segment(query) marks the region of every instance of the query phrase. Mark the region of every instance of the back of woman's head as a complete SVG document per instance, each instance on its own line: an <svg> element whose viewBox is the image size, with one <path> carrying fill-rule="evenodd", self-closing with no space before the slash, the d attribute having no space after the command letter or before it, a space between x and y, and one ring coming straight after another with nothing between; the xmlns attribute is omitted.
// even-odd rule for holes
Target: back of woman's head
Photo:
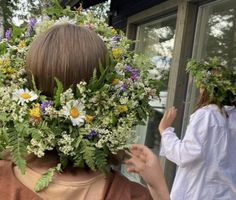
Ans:
<svg viewBox="0 0 236 200"><path fill-rule="evenodd" d="M104 62L107 50L105 44L99 36L94 32L86 28L70 24L61 24L53 27L36 38L32 43L29 49L26 60L26 69L30 77L33 74L35 80L36 86L46 95L52 96L55 84L55 77L60 80L65 88L69 88L70 86L74 86L82 80L88 81L91 77L95 68L98 68L99 64Z"/></svg>

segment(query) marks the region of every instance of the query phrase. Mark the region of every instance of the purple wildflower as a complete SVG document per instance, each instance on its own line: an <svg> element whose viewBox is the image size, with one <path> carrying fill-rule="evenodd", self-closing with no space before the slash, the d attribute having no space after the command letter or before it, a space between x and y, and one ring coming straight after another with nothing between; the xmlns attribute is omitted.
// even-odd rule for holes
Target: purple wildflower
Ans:
<svg viewBox="0 0 236 200"><path fill-rule="evenodd" d="M124 92L128 89L128 86L125 82L122 86L122 87L121 91Z"/></svg>
<svg viewBox="0 0 236 200"><path fill-rule="evenodd" d="M5 38L8 40L11 38L12 30L11 28L9 29L5 32Z"/></svg>
<svg viewBox="0 0 236 200"><path fill-rule="evenodd" d="M34 28L35 24L36 26L37 20L34 18L33 18L29 21L28 26L28 34L31 35L32 35Z"/></svg>
<svg viewBox="0 0 236 200"><path fill-rule="evenodd" d="M89 140L90 140L96 137L97 136L97 132L94 130L93 130L85 137Z"/></svg>
<svg viewBox="0 0 236 200"><path fill-rule="evenodd" d="M125 71L131 73L132 73L134 69L132 67L128 65L125 66Z"/></svg>
<svg viewBox="0 0 236 200"><path fill-rule="evenodd" d="M131 74L131 76L130 77L132 81L136 81L138 79L139 75L139 73L137 69L135 69L128 65L125 66L125 71Z"/></svg>
<svg viewBox="0 0 236 200"><path fill-rule="evenodd" d="M113 42L119 42L121 38L120 36L113 36L112 39Z"/></svg>
<svg viewBox="0 0 236 200"><path fill-rule="evenodd" d="M49 101L47 102L42 102L40 105L40 109L43 114L45 114L45 109L49 107L52 107L53 106L53 102Z"/></svg>

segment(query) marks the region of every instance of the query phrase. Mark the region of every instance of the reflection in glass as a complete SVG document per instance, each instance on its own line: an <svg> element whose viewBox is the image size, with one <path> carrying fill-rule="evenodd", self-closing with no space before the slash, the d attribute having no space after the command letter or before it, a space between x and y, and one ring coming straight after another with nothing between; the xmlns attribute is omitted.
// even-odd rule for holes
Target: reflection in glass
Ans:
<svg viewBox="0 0 236 200"><path fill-rule="evenodd" d="M157 68L149 72L156 78L162 80L162 85L160 95L160 100L151 102L150 103L154 109L153 110L153 115L149 119L147 123L146 132L146 138L143 139L146 141L141 141L141 143L144 143L151 148L158 154L160 147L160 135L157 131L157 127L162 116L166 105L167 91L169 75L170 67L172 59L174 44L175 33L176 19L176 14L168 17L164 18L145 24L139 26L137 36L136 52L140 52L144 54L149 57L151 61Z"/></svg>
<svg viewBox="0 0 236 200"><path fill-rule="evenodd" d="M195 41L197 49L195 49L195 57L202 60L208 57L212 57L216 56L221 58L227 66L236 66L236 0L229 0L227 1L218 1L214 3L208 4L201 7L200 10L202 14L199 14L199 24L196 37L196 41Z"/></svg>

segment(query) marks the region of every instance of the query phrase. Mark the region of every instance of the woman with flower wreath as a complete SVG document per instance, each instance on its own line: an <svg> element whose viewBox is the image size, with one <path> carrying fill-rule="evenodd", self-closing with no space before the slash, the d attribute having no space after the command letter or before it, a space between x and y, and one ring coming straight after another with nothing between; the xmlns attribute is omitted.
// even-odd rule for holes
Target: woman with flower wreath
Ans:
<svg viewBox="0 0 236 200"><path fill-rule="evenodd" d="M129 180L110 169L111 164L116 164L123 159L119 159L119 149L113 144L113 149L117 151L116 155L110 153L108 147L103 146L107 143L112 144L106 136L109 132L102 131L94 128L90 133L86 133L86 128L80 129L86 120L88 130L94 120L93 116L85 113L84 106L80 100L71 100L63 106L57 105L56 101L46 101L46 98L54 96L55 80L57 84L57 89L56 93L60 93L60 102L75 98L71 92L76 89L78 83L86 84L94 75L95 68L98 74L100 65L105 63L107 51L107 47L103 41L94 31L87 28L68 23L55 25L45 32L41 33L31 44L26 56L26 70L28 75L28 79L34 91L43 91L40 95L27 89L15 89L11 97L11 102L16 102L15 106L24 110L30 104L31 110L22 117L29 119L28 123L21 119L22 124L14 125L14 131L9 132L6 148L11 148L13 160L18 166L14 166L11 162L4 160L0 161L0 199L9 200L28 200L51 199L66 200L85 199L89 200L110 199L141 200L152 199L147 189L139 184L131 182ZM25 148L25 144L29 144L26 149L33 154L26 156L26 165L22 159L20 153L19 148ZM58 133L52 131L49 127L43 120L52 121L53 125L54 131L58 129ZM98 100L90 98L94 106L89 109L95 110ZM137 75L135 70L129 67L129 73L134 75L133 78L136 79ZM117 112L127 112L127 108L121 105ZM98 133L103 139L100 146L97 141ZM66 94L62 95L62 87L68 89ZM103 91L97 91L96 95L105 95ZM12 144L18 140L18 150ZM17 130L17 134L15 140L11 139ZM63 121L59 121L61 116L65 116ZM80 96L84 92L90 92L80 90ZM56 112L56 108L60 108L60 112ZM120 142L126 143L121 137ZM0 129L4 129L3 122ZM11 129L9 124L7 131ZM82 99L88 96L81 96ZM23 124L28 124L22 128ZM106 112L105 108L102 112ZM63 172L60 172L63 167ZM57 140L54 138L61 138Z"/></svg>
<svg viewBox="0 0 236 200"><path fill-rule="evenodd" d="M159 130L162 137L162 142L161 155L165 156L170 160L177 164L178 168L170 196L171 200L203 200L207 199L214 200L219 199L232 200L236 199L236 160L235 156L236 136L236 75L235 70L220 65L220 61L216 58L212 58L209 62L201 63L194 60L190 61L187 68L192 74L200 88L200 96L198 105L196 111L191 115L189 124L183 139L179 140L171 126L177 114L177 109L174 107L169 108L165 113L159 125ZM155 190L158 186L160 187L158 178L162 179L161 174L156 170L161 167L156 157L145 145L133 145L130 151L131 158L125 162L128 166L128 171L139 173L152 189L153 199L158 198L157 194L161 190Z"/></svg>

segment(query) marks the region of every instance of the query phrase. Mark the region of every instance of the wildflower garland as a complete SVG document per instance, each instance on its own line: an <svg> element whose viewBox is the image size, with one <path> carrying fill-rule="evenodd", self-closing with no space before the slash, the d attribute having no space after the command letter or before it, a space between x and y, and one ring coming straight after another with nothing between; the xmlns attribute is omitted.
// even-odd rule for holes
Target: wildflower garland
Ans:
<svg viewBox="0 0 236 200"><path fill-rule="evenodd" d="M221 61L219 58L215 57L213 58L209 58L203 62L199 62L193 59L188 62L187 66L187 70L189 73L190 71L193 76L195 80L196 84L198 88L204 88L208 91L211 100L220 105L230 105L235 104L236 100L236 69L232 67L226 67L222 65L221 66Z"/></svg>
<svg viewBox="0 0 236 200"><path fill-rule="evenodd" d="M88 167L92 170L98 170L106 172L108 163L108 155L116 154L120 151L126 149L131 143L135 142L135 132L134 127L145 120L150 109L148 101L158 96L158 81L149 76L149 71L153 67L140 56L134 54L128 50L131 43L122 33L107 25L104 21L95 19L92 13L87 13L69 10L57 9L56 13L49 12L51 17L38 22L33 18L26 27L14 27L6 32L6 37L0 43L0 152L7 150L11 152L12 158L23 174L26 168L25 156L31 153L39 157L43 157L47 151L56 150L60 159L60 163L56 168L50 169L42 178L36 187L36 192L47 186L50 181L55 170L62 170L67 166L68 162L73 163L74 167ZM64 90L59 80L55 80L57 84L55 95L51 98L44 96L36 87L30 88L24 71L26 53L31 42L36 35L59 23L71 23L93 29L104 41L113 58L104 66L100 66L101 77L93 76L89 83L79 82L75 93L70 89Z"/></svg>

